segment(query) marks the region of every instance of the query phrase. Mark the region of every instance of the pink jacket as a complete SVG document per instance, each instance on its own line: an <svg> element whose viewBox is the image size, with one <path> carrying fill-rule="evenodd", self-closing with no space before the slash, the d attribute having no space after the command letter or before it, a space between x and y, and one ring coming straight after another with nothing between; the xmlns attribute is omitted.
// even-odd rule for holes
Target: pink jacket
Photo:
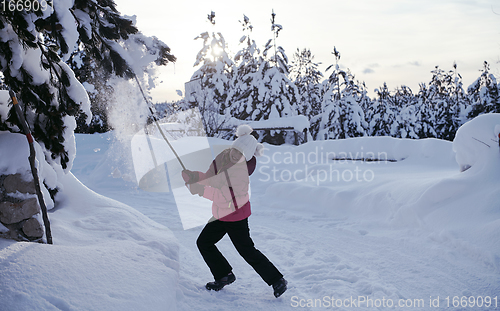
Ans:
<svg viewBox="0 0 500 311"><path fill-rule="evenodd" d="M250 161L233 164L229 159L229 148L220 153L212 163L206 173L198 172L199 178L198 183L205 186L203 197L213 201L212 208L212 213L215 218L223 221L232 222L242 220L250 216L251 212L249 197L249 177L255 169L256 165L256 160L254 156Z"/></svg>

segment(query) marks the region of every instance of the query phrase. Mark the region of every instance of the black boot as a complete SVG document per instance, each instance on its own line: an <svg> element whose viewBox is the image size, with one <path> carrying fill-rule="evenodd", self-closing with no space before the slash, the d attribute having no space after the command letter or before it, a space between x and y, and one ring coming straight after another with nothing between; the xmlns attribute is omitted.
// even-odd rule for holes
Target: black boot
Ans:
<svg viewBox="0 0 500 311"><path fill-rule="evenodd" d="M231 271L228 275L218 280L213 281L215 282L210 282L206 284L206 289L208 290L220 291L223 287L232 283L237 279Z"/></svg>
<svg viewBox="0 0 500 311"><path fill-rule="evenodd" d="M287 281L283 278L280 279L280 280L273 284L274 296L277 298L281 296L287 289Z"/></svg>

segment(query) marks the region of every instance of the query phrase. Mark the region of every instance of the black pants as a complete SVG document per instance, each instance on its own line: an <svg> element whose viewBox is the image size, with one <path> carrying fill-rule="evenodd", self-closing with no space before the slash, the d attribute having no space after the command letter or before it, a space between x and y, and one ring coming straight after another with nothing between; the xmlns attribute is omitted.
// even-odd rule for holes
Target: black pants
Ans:
<svg viewBox="0 0 500 311"><path fill-rule="evenodd" d="M197 246L203 258L210 269L215 279L217 280L225 276L232 271L232 267L220 252L215 245L227 233L239 254L246 260L268 285L272 285L284 276L277 270L277 269L268 259L268 258L255 248L254 244L250 236L250 232L247 219L235 222L225 222L218 220L211 221L204 227L197 240Z"/></svg>

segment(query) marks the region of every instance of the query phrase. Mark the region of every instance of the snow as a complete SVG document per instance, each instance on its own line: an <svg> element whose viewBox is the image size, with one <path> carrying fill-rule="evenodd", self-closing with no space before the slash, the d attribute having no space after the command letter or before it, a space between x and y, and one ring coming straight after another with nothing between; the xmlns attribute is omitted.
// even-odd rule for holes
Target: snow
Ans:
<svg viewBox="0 0 500 311"><path fill-rule="evenodd" d="M179 266L178 259L178 243L170 230L146 217L131 207L100 195L90 190L70 173L57 177L62 187L57 197L56 207L49 213L54 245L23 243L0 239L0 310L7 310L138 310L144 308L151 310L160 310L167 305L171 305L175 308L175 301ZM0 158L3 173L21 173L28 174L29 165L27 158L29 152L24 135L0 132L0 149L4 155L6 149L13 152ZM53 168L45 162L38 160L45 170ZM49 174L40 169L41 179ZM46 202L51 202L47 193L44 198ZM38 154L43 154L41 148L36 147Z"/></svg>
<svg viewBox="0 0 500 311"><path fill-rule="evenodd" d="M22 65L26 71L30 74L33 80L33 85L40 85L49 80L50 80L50 72L43 69L40 65L40 60L42 57L42 51L39 49L23 49L23 52L19 55L22 59ZM74 74L69 70L67 72L72 74L74 78ZM63 66L68 66L62 62ZM17 76L20 77L21 73Z"/></svg>
<svg viewBox="0 0 500 311"><path fill-rule="evenodd" d="M108 112L107 111L108 123L118 132L116 137L123 137L135 134L137 130L145 126L147 122L147 117L149 114L148 108L145 104L139 88L135 80L129 81L114 77L107 80L106 83L115 90L111 99L107 102Z"/></svg>
<svg viewBox="0 0 500 311"><path fill-rule="evenodd" d="M76 21L71 9L74 4L74 0L59 0L53 2L53 6L54 10L58 16L59 21L62 26L61 34L63 37L68 47L68 52L61 56L65 63L70 58L71 54L74 50L74 47L77 45L79 34L76 26L75 28Z"/></svg>
<svg viewBox="0 0 500 311"><path fill-rule="evenodd" d="M74 73L70 67L66 63L60 62L59 67L66 72L71 83L67 90L69 96L79 103L80 110L87 115L86 123L90 123L92 117L91 106L90 100L86 89L76 78ZM65 123L66 126L71 126L73 125L66 122ZM49 78L47 76L47 81Z"/></svg>
<svg viewBox="0 0 500 311"><path fill-rule="evenodd" d="M21 174L24 180L32 180L30 165L28 159L30 155L29 147L26 136L21 134L15 134L5 131L0 131L0 150L2 150L2 155L0 158L0 174L4 175L15 174ZM40 183L45 202L49 210L54 207L53 201L50 200L50 196L46 186L53 188L59 186L57 179L58 174L55 170L55 168L48 164L45 160L42 149L38 143L34 142L34 146L36 154L36 158L35 162L37 166L38 173L41 183ZM8 150L8 154L5 156L6 150Z"/></svg>
<svg viewBox="0 0 500 311"><path fill-rule="evenodd" d="M74 9L73 12L75 19L80 27L84 30L88 38L92 38L92 28L91 24L92 22L89 15L85 12L79 9Z"/></svg>
<svg viewBox="0 0 500 311"><path fill-rule="evenodd" d="M9 104L11 101L10 96L8 91L4 90L0 90L0 120L5 121L8 117L8 113L11 107L10 108Z"/></svg>
<svg viewBox="0 0 500 311"><path fill-rule="evenodd" d="M309 127L309 121L306 117L302 115L298 116L284 117L280 118L279 116L272 118L272 111L269 120L251 121L244 121L233 119L229 123L236 126L242 124L249 124L252 128L261 130L262 129L289 128L293 128L296 132L301 132ZM272 109L277 112L273 105Z"/></svg>
<svg viewBox="0 0 500 311"><path fill-rule="evenodd" d="M498 309L498 295L500 288L500 240L499 179L500 167L498 143L493 143L491 148L478 148L488 154L481 167L474 162L471 169L461 172L453 151L475 143L460 141L463 134L480 132L483 125L488 124L487 134L495 139L498 121L478 119L460 130L455 143L435 139L413 140L384 137L368 137L311 142L298 146L275 146L266 144L266 155L259 158L256 172L251 177L253 214L249 219L252 237L257 247L280 269L289 283L289 290L276 300L271 290L238 254L226 236L218 245L233 267L237 281L219 292L207 292L203 285L212 278L196 247L196 239L201 230L200 225L186 229L173 190L175 185L163 191L146 191L137 184L133 146L147 148L143 143L132 145L132 139L115 138L112 134L76 135L77 154L71 172L57 179L64 186L58 196L56 207L49 213L54 245L27 243L0 240L0 310L278 310L327 308L343 303L339 309L382 310L400 309L397 304L411 305L418 310L454 310L452 304L454 297L470 299L492 296L489 310ZM192 149L196 143L191 138L172 141L190 168L197 169L195 159L188 156L205 148ZM10 170L11 165L23 166L26 156L7 157L1 156L0 167ZM170 164L176 163L166 155L160 159L172 185L178 177ZM26 143L23 139L4 140L15 135L1 133L0 142L13 148ZM218 139L195 138L219 149L232 143ZM155 156L167 149L157 137L151 137ZM201 151L207 164L213 155ZM357 305L345 306L354 300ZM366 306L370 299L375 306Z"/></svg>
<svg viewBox="0 0 500 311"><path fill-rule="evenodd" d="M8 42L10 48L12 52L12 58L9 65L12 71L11 75L14 76L17 74L22 65L24 52L19 42L18 38L11 25L10 24L0 30L0 37L3 42Z"/></svg>
<svg viewBox="0 0 500 311"><path fill-rule="evenodd" d="M1 275L0 286L1 310L138 310L144 308L148 310L160 310L165 306L175 302L176 288L178 275L177 248L175 239L168 229L151 221L128 206L98 195L81 184L73 175L69 174L64 181L65 187L60 203L63 207L50 215L54 245L46 245L30 243L17 243L5 240L0 240Z"/></svg>
<svg viewBox="0 0 500 311"><path fill-rule="evenodd" d="M490 162L494 162L498 157L499 136L500 130L500 114L494 113L482 115L464 124L457 132L453 148L456 153L456 160L462 170L465 170L475 165L482 166Z"/></svg>
<svg viewBox="0 0 500 311"><path fill-rule="evenodd" d="M82 84L85 89L87 92L88 93L95 94L97 92L95 86L87 82L83 82Z"/></svg>

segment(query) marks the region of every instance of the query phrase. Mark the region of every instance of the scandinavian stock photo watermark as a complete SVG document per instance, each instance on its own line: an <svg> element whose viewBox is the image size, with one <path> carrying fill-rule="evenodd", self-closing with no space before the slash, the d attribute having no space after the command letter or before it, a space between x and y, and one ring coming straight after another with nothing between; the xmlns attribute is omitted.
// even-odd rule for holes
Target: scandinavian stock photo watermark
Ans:
<svg viewBox="0 0 500 311"><path fill-rule="evenodd" d="M386 152L381 152L365 151L362 146L358 152L336 151L324 150L324 147L317 147L313 150L307 151L284 151L274 150L272 153L268 148L260 161L259 171L261 174L259 181L266 182L306 182L314 184L318 186L329 183L340 182L352 182L363 183L375 181L375 171L365 165L346 165L344 164L362 163L379 164L383 163L394 162L394 160L389 159Z"/></svg>

